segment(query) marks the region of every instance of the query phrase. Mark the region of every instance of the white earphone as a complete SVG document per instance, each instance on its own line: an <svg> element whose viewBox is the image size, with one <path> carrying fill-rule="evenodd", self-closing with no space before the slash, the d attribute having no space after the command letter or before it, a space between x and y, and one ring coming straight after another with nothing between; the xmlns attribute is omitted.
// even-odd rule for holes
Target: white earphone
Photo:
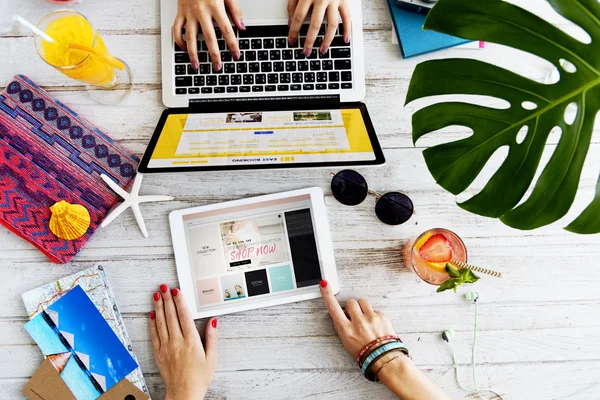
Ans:
<svg viewBox="0 0 600 400"><path fill-rule="evenodd" d="M480 297L478 292L468 292L466 293L465 293L464 297L467 301L471 301L476 302L479 298Z"/></svg>
<svg viewBox="0 0 600 400"><path fill-rule="evenodd" d="M455 335L455 331L452 329L451 329L444 331L442 334L442 339L447 342L450 343L450 338Z"/></svg>
<svg viewBox="0 0 600 400"><path fill-rule="evenodd" d="M464 299L475 304L474 333L472 347L472 369L473 385L475 390L475 394L482 398L481 391L488 391L493 393L501 399L504 400L501 394L500 394L491 388L483 389L479 389L477 384L475 355L477 335L477 326L478 312L477 301L479 300L480 296L478 292L468 292L464 294ZM458 386L462 389L468 392L472 392L461 385L458 375L458 367L454 350L450 339L457 333L452 329L448 329L441 333L442 339L447 342L450 347L454 366L455 376Z"/></svg>

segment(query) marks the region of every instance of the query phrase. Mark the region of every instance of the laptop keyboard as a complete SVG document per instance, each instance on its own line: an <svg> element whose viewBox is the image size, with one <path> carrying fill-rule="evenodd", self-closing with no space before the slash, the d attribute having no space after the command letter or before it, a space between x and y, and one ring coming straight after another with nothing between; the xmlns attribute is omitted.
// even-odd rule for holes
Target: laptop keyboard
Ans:
<svg viewBox="0 0 600 400"><path fill-rule="evenodd" d="M309 25L303 25L297 42L292 47L288 42L289 27L285 25L247 27L245 31L234 29L239 42L241 58L237 61L233 60L219 29L215 28L221 55L221 70L215 71L211 62L207 45L202 35L198 36L198 54L200 65L198 71L192 68L188 54L175 43L175 95L212 94L262 92L292 92L336 90L350 90L353 86L351 45L345 43L339 27L327 53L321 55L319 50L326 27L322 25L311 53L307 58L304 54L303 49Z"/></svg>

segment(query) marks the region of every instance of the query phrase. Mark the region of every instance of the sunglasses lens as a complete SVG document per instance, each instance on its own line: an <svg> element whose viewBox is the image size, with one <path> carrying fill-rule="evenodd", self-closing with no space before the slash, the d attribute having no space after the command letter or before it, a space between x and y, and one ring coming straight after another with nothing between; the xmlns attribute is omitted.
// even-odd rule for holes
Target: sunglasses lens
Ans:
<svg viewBox="0 0 600 400"><path fill-rule="evenodd" d="M377 202L375 210L377 216L383 223L391 225L398 225L407 222L413 214L414 207L412 202L409 197L401 193L395 192L391 192L382 196Z"/></svg>
<svg viewBox="0 0 600 400"><path fill-rule="evenodd" d="M332 193L336 200L345 205L352 206L360 204L367 197L368 189L366 181L362 175L355 171L349 170L343 170L336 174L332 179L331 186Z"/></svg>

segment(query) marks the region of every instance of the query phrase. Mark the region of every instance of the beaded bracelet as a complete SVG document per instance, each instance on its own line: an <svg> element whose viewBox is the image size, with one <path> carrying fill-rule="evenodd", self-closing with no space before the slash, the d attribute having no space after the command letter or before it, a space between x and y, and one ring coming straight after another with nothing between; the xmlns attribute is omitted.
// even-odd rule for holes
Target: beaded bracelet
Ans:
<svg viewBox="0 0 600 400"><path fill-rule="evenodd" d="M360 360L365 353L367 351L372 347L380 342L392 339L396 339L401 342L403 342L402 341L399 336L395 335L387 335L378 338L374 340L365 346L360 352L357 358L356 358L358 363L359 362L360 364Z"/></svg>
<svg viewBox="0 0 600 400"><path fill-rule="evenodd" d="M393 342L401 342L402 344L402 341L398 339L389 339L387 340L383 340L380 342L371 347L361 358L358 363L359 368L362 368L362 366L365 360L371 352L372 352L376 349L386 344Z"/></svg>
<svg viewBox="0 0 600 400"><path fill-rule="evenodd" d="M391 343L386 344L376 349L371 353L368 356L363 363L361 369L362 374L366 376L365 373L369 368L376 358L390 351L395 349L399 349L403 348L406 349L406 346L402 342L396 341Z"/></svg>
<svg viewBox="0 0 600 400"><path fill-rule="evenodd" d="M390 353L395 352L402 352L405 356L410 357L410 356L407 349L405 348L400 348L396 349L393 349L387 352L386 352L375 358L371 364L371 365L375 365L376 362L384 356ZM377 372L373 372L370 368L365 372L364 376L370 381L375 382L379 382L378 375L378 373L382 370L383 366L379 368ZM392 361L390 360L384 364L384 366L390 361ZM398 357L393 357L392 360L397 358Z"/></svg>

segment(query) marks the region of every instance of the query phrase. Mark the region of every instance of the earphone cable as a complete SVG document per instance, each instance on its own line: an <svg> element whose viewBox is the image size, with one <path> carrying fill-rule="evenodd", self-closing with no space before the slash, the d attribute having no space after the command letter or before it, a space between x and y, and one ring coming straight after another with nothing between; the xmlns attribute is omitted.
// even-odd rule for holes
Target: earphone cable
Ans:
<svg viewBox="0 0 600 400"><path fill-rule="evenodd" d="M477 339L478 321L478 305L476 301L474 302L475 306L474 329L472 348L472 372L474 387L476 392L479 393L477 382L476 371L476 343Z"/></svg>
<svg viewBox="0 0 600 400"><path fill-rule="evenodd" d="M474 331L472 349L472 368L473 382L476 393L482 398L481 392L486 392L484 391L492 392L502 400L504 400L503 396L490 387L491 388L482 389L480 390L478 387L476 375L476 345L477 341L478 321L478 306L477 301L474 302L475 306ZM458 375L457 380L458 382Z"/></svg>
<svg viewBox="0 0 600 400"><path fill-rule="evenodd" d="M479 389L477 384L476 367L476 347L477 341L478 319L478 305L476 299L474 302L475 306L474 329L472 348L472 357L471 361L472 369L472 375L475 392L472 393L477 394L478 398L485 399L481 392L490 392L496 395L500 400L505 400L503 396L492 388ZM453 345L449 340L447 340L450 347L454 366L455 378L458 385L461 389L467 392L472 392L463 386L459 378L457 358L456 357Z"/></svg>
<svg viewBox="0 0 600 400"><path fill-rule="evenodd" d="M464 387L461 382L459 378L458 372L458 368L457 361L455 354L454 349L452 345L450 345L452 358L453 360L454 366L455 378L459 387L460 388L468 393L470 390Z"/></svg>

